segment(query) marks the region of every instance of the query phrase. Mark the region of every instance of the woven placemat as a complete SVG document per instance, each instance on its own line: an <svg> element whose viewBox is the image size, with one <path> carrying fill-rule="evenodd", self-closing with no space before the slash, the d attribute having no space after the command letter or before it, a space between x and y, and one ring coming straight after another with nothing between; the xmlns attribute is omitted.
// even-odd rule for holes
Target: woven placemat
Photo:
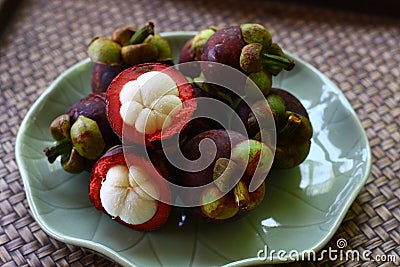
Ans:
<svg viewBox="0 0 400 267"><path fill-rule="evenodd" d="M288 50L295 53L313 65L337 84L345 94L359 117L368 136L372 150L373 164L367 183L358 196L332 239L325 247L335 248L338 238L347 239L349 249L360 251L370 250L373 255L393 255L398 262L349 261L325 259L317 262L295 263L290 265L369 266L395 266L400 264L400 164L399 157L400 130L400 87L400 19L356 13L340 8L328 8L297 4L293 2L245 1L191 1L187 0L119 1L61 1L30 0L21 2L13 18L8 21L0 42L0 86L1 90L0 123L1 146L0 159L0 266L112 266L111 262L103 257L85 249L58 241L45 234L32 217L26 198L23 185L15 159L14 146L20 123L33 103L57 76L77 62L87 57L86 48L89 41L96 35L108 35L116 27L130 24L142 25L150 19L155 22L158 31L197 30L213 25L222 26L247 22L258 22L270 29L276 41Z"/></svg>

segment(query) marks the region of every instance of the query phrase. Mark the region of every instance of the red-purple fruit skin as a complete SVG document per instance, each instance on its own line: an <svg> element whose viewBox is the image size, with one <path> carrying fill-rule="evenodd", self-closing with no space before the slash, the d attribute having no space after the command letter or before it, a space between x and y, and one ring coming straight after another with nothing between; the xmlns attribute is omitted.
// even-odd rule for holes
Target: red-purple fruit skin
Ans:
<svg viewBox="0 0 400 267"><path fill-rule="evenodd" d="M298 98L291 93L284 89L280 88L271 88L269 95L270 94L274 94L280 96L285 102L285 107L287 111L291 111L299 114L309 119L309 115L306 109L302 104ZM251 127L248 123L248 119L251 113L251 109L245 101L241 101L238 105L235 110L238 115L244 124L247 130L250 137L254 137L258 133L259 129L258 127Z"/></svg>
<svg viewBox="0 0 400 267"><path fill-rule="evenodd" d="M208 40L204 46L202 55L200 60L207 61L216 62L228 65L239 70L240 68L239 62L241 50L245 46L245 42L243 39L240 27L238 26L231 26L219 30L214 33Z"/></svg>
<svg viewBox="0 0 400 267"><path fill-rule="evenodd" d="M200 156L199 145L202 139L211 139L215 143L216 147L216 154L212 164L203 170L198 172L194 172L180 171L179 178L179 184L185 186L192 187L201 186L209 183L213 181L213 170L215 162L218 158L230 158L231 148L237 144L247 139L245 136L237 132L220 129L216 129L203 132L197 135L185 144L182 149L182 153L187 159L192 160L197 160ZM200 155L203 157L209 157L206 155Z"/></svg>
<svg viewBox="0 0 400 267"><path fill-rule="evenodd" d="M186 42L182 48L180 54L179 61L180 67L179 65L179 70L186 76L194 78L199 76L201 71L199 63L195 61L194 56L190 51L190 47L194 37L192 37Z"/></svg>
<svg viewBox="0 0 400 267"><path fill-rule="evenodd" d="M201 55L201 60L216 63L223 65L217 65L201 64L201 69L206 79L207 80L212 82L208 85L215 90L220 91L229 96L236 97L236 94L243 94L247 75L238 75L228 68L223 68L225 73L221 74L220 70L215 70L227 65L240 72L243 72L240 66L240 55L242 49L246 44L242 36L241 30L239 26L231 26L229 27L223 28L217 31L208 39L203 48L203 51Z"/></svg>
<svg viewBox="0 0 400 267"><path fill-rule="evenodd" d="M271 88L270 93L271 94L275 94L281 97L282 97L285 102L285 106L287 111L291 111L299 114L307 118L310 118L306 109L303 105L298 98L291 93L284 89L278 88Z"/></svg>
<svg viewBox="0 0 400 267"><path fill-rule="evenodd" d="M91 77L91 88L93 93L101 93L106 91L109 85L116 75L129 66L123 65L112 65L100 63L94 63L92 70Z"/></svg>
<svg viewBox="0 0 400 267"><path fill-rule="evenodd" d="M248 123L248 119L251 113L251 109L248 104L244 101L241 101L236 108L235 111L236 112L246 128L248 136L250 137L254 137L258 132L259 131L259 127L253 128L255 127L251 127Z"/></svg>
<svg viewBox="0 0 400 267"><path fill-rule="evenodd" d="M178 181L180 186L195 187L205 185L213 182L213 175L215 163L218 158L230 158L231 148L237 144L248 139L240 133L221 129L211 130L199 134L189 141L182 149L182 153L188 160L194 160L201 156L198 149L201 140L209 138L216 144L216 154L213 162L203 170L196 172L189 172L181 171L178 176ZM191 209L194 213L202 218L206 222L218 223L231 222L239 219L246 215L249 212L245 210L239 210L239 212L232 217L225 219L219 219L211 218L203 213L201 206L196 206ZM200 198L200 196L193 196L193 198ZM233 202L233 194L231 200ZM202 155L202 156L207 157L207 155ZM232 195L232 192L228 193Z"/></svg>
<svg viewBox="0 0 400 267"><path fill-rule="evenodd" d="M209 130L218 129L222 129L223 127L220 123L216 121L211 118L200 116L201 114L197 117L196 116L196 110L194 114L196 118L192 119L188 124L187 129L185 133L185 135L181 135L180 142L181 144L185 144L186 142L190 140L197 135L201 133ZM195 99L198 98L208 98L211 96L209 96L202 90L198 87L197 86L193 86Z"/></svg>
<svg viewBox="0 0 400 267"><path fill-rule="evenodd" d="M192 61L194 60L194 56L191 54L190 49L191 44L194 38L195 37L192 37L185 43L180 52L179 63L183 63Z"/></svg>

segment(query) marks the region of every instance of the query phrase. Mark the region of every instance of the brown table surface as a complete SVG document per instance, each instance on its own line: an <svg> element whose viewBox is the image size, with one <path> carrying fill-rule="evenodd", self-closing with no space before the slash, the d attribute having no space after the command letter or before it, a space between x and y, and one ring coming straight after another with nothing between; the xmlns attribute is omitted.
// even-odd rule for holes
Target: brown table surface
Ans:
<svg viewBox="0 0 400 267"><path fill-rule="evenodd" d="M288 50L296 54L313 65L334 82L342 90L356 112L367 134L372 151L373 165L367 182L351 206L339 228L326 247L335 247L339 237L348 240L348 248L360 251L369 250L375 255L395 255L397 262L372 262L340 261L304 262L303 265L358 266L395 266L400 264L400 162L399 158L400 148L400 85L400 17L358 12L339 8L298 4L294 1L197 1L181 0L125 1L61 1L30 0L20 2L12 17L1 20L5 21L0 41L0 84L1 90L0 123L1 146L0 157L0 266L108 266L112 264L109 260L86 249L58 241L47 235L38 225L32 216L26 197L23 183L16 163L14 150L17 133L22 120L31 106L57 76L74 64L87 57L86 48L92 37L99 35L109 35L115 27L126 25L141 25L150 20L154 21L158 31L197 30L213 25L223 26L249 22L258 22L269 28L275 40Z"/></svg>

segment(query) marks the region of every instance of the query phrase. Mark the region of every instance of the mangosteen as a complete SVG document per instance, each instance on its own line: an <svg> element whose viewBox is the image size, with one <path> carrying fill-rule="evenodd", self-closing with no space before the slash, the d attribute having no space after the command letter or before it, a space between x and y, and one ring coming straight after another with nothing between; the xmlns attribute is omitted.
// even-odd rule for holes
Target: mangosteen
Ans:
<svg viewBox="0 0 400 267"><path fill-rule="evenodd" d="M160 228L166 223L172 207L168 204L171 197L169 189L163 177L164 174L145 158L136 153L130 153L124 150L120 145L113 148L103 155L94 165L90 180L89 193L90 201L94 204L95 208L105 213L121 224L136 230L147 231L152 231Z"/></svg>
<svg viewBox="0 0 400 267"><path fill-rule="evenodd" d="M200 194L189 196L190 202L199 204L194 209L197 214L209 221L219 222L230 221L240 218L256 207L263 200L265 191L265 184L264 180L269 172L273 159L273 154L270 148L263 143L254 140L250 140L242 134L234 131L219 129L202 132L183 145L182 153L189 161L188 166L181 166L178 177L179 185L187 187L199 187L206 186L202 190ZM211 163L205 169L192 171L192 161L207 160L211 159ZM215 149L201 149L205 141L214 143Z"/></svg>
<svg viewBox="0 0 400 267"><path fill-rule="evenodd" d="M134 65L147 62L161 62L172 65L172 49L167 39L154 32L154 23L149 21L146 25L138 30L131 26L119 28L113 31L111 38L103 37L97 37L92 40L88 48L88 54L94 64L91 76L92 92L105 92L112 80L118 73L127 68Z"/></svg>
<svg viewBox="0 0 400 267"><path fill-rule="evenodd" d="M279 45L273 42L269 31L261 25L252 23L250 24L243 24L236 26L230 26L217 30L207 41L204 46L201 56L201 61L206 61L224 64L236 69L246 74L258 87L266 96L272 85L272 79L271 75L277 75L282 69L291 70L294 66L294 62L285 55ZM211 67L207 64L201 64L201 69L205 76L206 80L215 80L215 75L219 74ZM247 94L245 80L243 84L235 85L242 90L236 92L242 96ZM229 92L220 86L210 85L216 91L224 91L227 95Z"/></svg>
<svg viewBox="0 0 400 267"><path fill-rule="evenodd" d="M179 134L185 130L187 124L191 119L196 107L196 102L193 101L194 95L194 90L192 86L186 79L181 72L174 68L164 64L158 63L146 63L133 66L123 71L113 80L108 89L106 94L107 100L107 115L111 126L121 139L125 141L150 147L156 149L162 140L167 139Z"/></svg>
<svg viewBox="0 0 400 267"><path fill-rule="evenodd" d="M64 170L73 173L78 173L85 170L90 171L95 162L107 149L120 143L119 139L110 126L106 114L106 110L105 95L92 93L78 100L69 108L65 114L61 114L50 123L50 132L56 143L53 147L45 147L44 152L49 162L52 163L61 155L61 164Z"/></svg>

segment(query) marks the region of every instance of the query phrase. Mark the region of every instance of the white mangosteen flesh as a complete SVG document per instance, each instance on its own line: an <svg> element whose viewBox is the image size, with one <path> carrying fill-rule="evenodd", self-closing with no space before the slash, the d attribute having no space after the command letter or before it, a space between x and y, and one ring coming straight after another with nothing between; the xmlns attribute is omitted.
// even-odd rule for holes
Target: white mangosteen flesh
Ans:
<svg viewBox="0 0 400 267"><path fill-rule="evenodd" d="M134 126L137 131L144 134L152 134L167 127L171 124L171 119L182 107L182 102L179 97L179 93L177 85L171 77L163 72L155 71L151 71L142 74L135 80L128 81L123 87L120 93L120 103L121 101L120 115L126 125Z"/></svg>
<svg viewBox="0 0 400 267"><path fill-rule="evenodd" d="M157 198L159 197L159 192L156 186L149 178L146 174L140 167L132 166L128 167L124 165L116 165L107 170L106 178L103 182L100 191L100 197L102 205L108 214L109 214L113 217L118 217L123 221L129 224L135 225L144 223L151 219L156 214L158 206Z"/></svg>

